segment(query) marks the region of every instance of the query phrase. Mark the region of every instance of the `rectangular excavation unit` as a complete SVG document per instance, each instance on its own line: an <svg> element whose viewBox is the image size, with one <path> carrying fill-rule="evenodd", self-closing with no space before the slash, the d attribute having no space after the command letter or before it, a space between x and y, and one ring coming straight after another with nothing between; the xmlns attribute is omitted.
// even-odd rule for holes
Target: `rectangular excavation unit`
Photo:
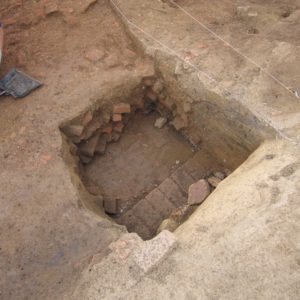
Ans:
<svg viewBox="0 0 300 300"><path fill-rule="evenodd" d="M127 99L112 101L110 105L104 105L96 109L87 111L77 118L63 125L61 129L68 142L69 148L77 164L77 171L87 191L98 198L97 206L101 208L106 214L118 224L126 226L129 232L136 232L145 240L150 239L162 230L166 229L173 231L189 217L194 211L225 178L251 153L246 148L243 152L232 150L230 163L225 159L229 151L224 149L223 157L217 155L223 149L212 149L203 142L201 130L199 130L193 121L188 122L190 107L185 105L186 120L182 117L175 102L169 97L162 80L154 76L144 78ZM218 140L217 135L208 138Z"/></svg>

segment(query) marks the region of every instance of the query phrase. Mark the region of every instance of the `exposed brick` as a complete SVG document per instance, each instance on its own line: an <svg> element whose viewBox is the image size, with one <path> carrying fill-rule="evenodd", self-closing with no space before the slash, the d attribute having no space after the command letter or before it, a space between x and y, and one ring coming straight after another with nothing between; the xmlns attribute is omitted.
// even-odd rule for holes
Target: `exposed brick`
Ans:
<svg viewBox="0 0 300 300"><path fill-rule="evenodd" d="M171 214L171 213L175 208L174 206L159 189L155 189L147 195L145 199L154 209L160 217L160 222Z"/></svg>
<svg viewBox="0 0 300 300"><path fill-rule="evenodd" d="M171 178L166 178L168 179L164 180L162 184L158 187L161 192L172 202L175 207L181 206L187 202L187 200L185 196L179 187Z"/></svg>
<svg viewBox="0 0 300 300"><path fill-rule="evenodd" d="M210 193L210 189L209 185L207 181L203 179L202 179L197 182L191 185L189 189L188 203L189 205L200 204L205 200Z"/></svg>
<svg viewBox="0 0 300 300"><path fill-rule="evenodd" d="M121 103L114 105L113 112L114 114L118 114L129 113L131 112L131 108L130 104L126 103Z"/></svg>
<svg viewBox="0 0 300 300"><path fill-rule="evenodd" d="M148 227L153 228L157 226L159 226L159 224L161 221L160 215L156 212L148 202L146 199L143 199L137 203L133 208L132 210L134 214L144 222Z"/></svg>
<svg viewBox="0 0 300 300"><path fill-rule="evenodd" d="M180 168L178 168L171 176L172 180L180 186L180 187L185 193L187 196L188 192L189 186L195 182L195 181L192 176L187 173L184 169Z"/></svg>
<svg viewBox="0 0 300 300"><path fill-rule="evenodd" d="M100 120L94 119L90 122L89 122L84 131L81 137L82 139L86 140L90 138L101 126L101 124Z"/></svg>
<svg viewBox="0 0 300 300"><path fill-rule="evenodd" d="M113 116L113 120L114 122L118 122L122 121L122 116L123 115L119 114L114 113Z"/></svg>

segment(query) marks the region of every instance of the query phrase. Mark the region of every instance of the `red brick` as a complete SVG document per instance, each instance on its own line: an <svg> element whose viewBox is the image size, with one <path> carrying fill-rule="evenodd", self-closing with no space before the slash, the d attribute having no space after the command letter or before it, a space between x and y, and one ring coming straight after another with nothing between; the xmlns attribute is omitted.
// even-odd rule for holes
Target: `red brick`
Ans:
<svg viewBox="0 0 300 300"><path fill-rule="evenodd" d="M171 213L175 208L175 207L165 196L159 189L155 189L147 195L146 198L145 198L152 207L157 212L161 219L161 221L170 215Z"/></svg>
<svg viewBox="0 0 300 300"><path fill-rule="evenodd" d="M131 108L130 104L126 103L121 103L114 105L113 112L114 114L118 114L129 113L131 112Z"/></svg>
<svg viewBox="0 0 300 300"><path fill-rule="evenodd" d="M161 221L160 215L156 212L148 202L146 199L143 199L137 203L133 208L132 210L134 214L144 222L148 227L153 228L158 227Z"/></svg>
<svg viewBox="0 0 300 300"><path fill-rule="evenodd" d="M114 122L118 122L122 121L122 116L123 115L119 114L114 113L113 116L113 120Z"/></svg>
<svg viewBox="0 0 300 300"><path fill-rule="evenodd" d="M187 173L184 169L180 168L179 167L171 176L172 180L180 186L180 187L184 192L187 196L188 192L189 186L193 184L195 181L192 176Z"/></svg>
<svg viewBox="0 0 300 300"><path fill-rule="evenodd" d="M167 178L158 188L173 204L176 207L178 207L187 202L187 200L183 192L179 187L171 178Z"/></svg>

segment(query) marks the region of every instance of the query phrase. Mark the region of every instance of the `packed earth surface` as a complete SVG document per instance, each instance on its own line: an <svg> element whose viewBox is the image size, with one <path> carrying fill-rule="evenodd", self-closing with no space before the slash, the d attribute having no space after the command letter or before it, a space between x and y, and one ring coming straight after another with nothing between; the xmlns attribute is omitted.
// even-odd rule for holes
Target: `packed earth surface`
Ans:
<svg viewBox="0 0 300 300"><path fill-rule="evenodd" d="M0 71L1 79L11 68L18 68L44 84L25 98L0 97L0 299L294 299L300 299L300 71L300 2L296 0L227 0L223 1L169 0L2 0L0 6L0 20L4 25L4 48Z"/></svg>

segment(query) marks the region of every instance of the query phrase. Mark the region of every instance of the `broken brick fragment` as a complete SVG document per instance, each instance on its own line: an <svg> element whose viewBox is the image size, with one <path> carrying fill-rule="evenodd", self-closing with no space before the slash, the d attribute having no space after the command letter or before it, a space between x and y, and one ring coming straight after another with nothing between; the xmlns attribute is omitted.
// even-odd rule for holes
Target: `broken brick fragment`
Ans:
<svg viewBox="0 0 300 300"><path fill-rule="evenodd" d="M82 136L81 136L83 140L87 140L88 139L101 127L101 123L100 120L95 119L91 119L93 120L89 123L88 124L84 130Z"/></svg>

